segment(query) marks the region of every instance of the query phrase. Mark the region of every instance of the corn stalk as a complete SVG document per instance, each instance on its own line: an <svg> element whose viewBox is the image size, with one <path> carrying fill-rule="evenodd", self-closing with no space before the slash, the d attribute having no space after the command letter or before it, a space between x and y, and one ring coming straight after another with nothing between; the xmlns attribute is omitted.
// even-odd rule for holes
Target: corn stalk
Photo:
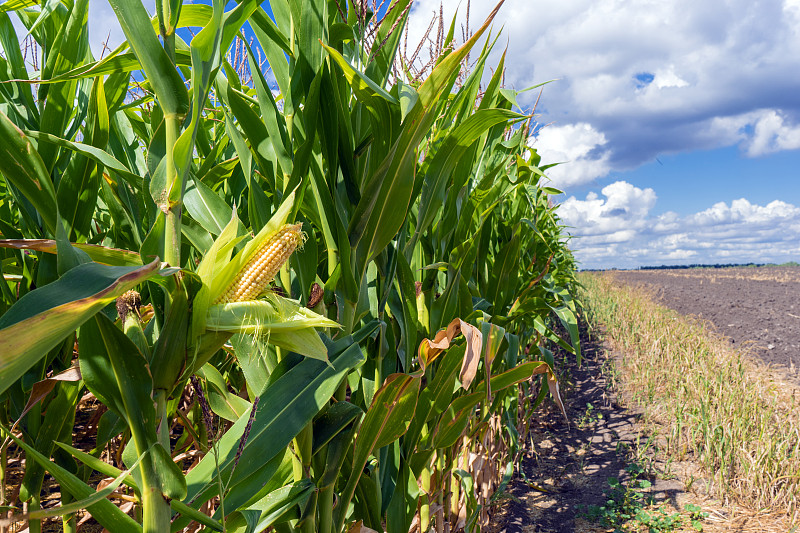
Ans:
<svg viewBox="0 0 800 533"><path fill-rule="evenodd" d="M5 432L27 456L25 496L35 511L45 470L63 487L65 519L82 507L110 531L167 531L201 524L212 530L342 532L357 526L406 533L411 527L474 530L487 522L495 491L502 490L524 439L516 423L548 395L559 401L549 345L557 344L580 356L572 291L574 266L536 152L527 146L530 114L518 112L517 92L502 88L503 57L484 88L482 81L493 42L489 19L458 42L454 23L437 31L435 59L421 70L399 51L411 0L370 7L367 2L271 0L269 14L256 2L196 4L159 0L152 18L138 0L111 0L128 41L98 61L87 52L86 1L16 10L42 50L42 72L29 74L6 13L0 14L5 62L0 67L0 221L4 282L0 284L0 338L9 347L0 359L3 420L20 420ZM108 409L95 450L71 447L72 421L84 387ZM120 481L141 510L141 521L133 520L87 482L93 470ZM57 385L43 395L30 386L76 363L81 380ZM107 444L116 447L129 474L98 458ZM200 460L186 473L177 458L189 453ZM33 530L41 515L29 515ZM117 299L117 315L107 306Z"/></svg>

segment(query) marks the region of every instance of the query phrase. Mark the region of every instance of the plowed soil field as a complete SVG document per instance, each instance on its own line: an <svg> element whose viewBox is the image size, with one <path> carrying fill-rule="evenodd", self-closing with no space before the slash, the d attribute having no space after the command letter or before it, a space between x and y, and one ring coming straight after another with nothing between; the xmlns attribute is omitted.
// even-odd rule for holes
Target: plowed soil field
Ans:
<svg viewBox="0 0 800 533"><path fill-rule="evenodd" d="M784 369L790 379L800 382L800 267L737 267L727 268L621 271L615 272L616 278L622 282L649 287L659 303L686 315L693 315L711 322L719 332L729 337L732 343L748 345L752 353L771 365Z"/></svg>

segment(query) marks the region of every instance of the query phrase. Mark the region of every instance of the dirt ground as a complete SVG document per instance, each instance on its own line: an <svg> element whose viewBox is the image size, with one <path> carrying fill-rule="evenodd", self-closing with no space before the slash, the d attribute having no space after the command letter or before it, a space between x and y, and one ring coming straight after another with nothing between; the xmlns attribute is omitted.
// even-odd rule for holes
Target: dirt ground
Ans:
<svg viewBox="0 0 800 533"><path fill-rule="evenodd" d="M789 378L800 382L800 267L738 267L721 269L685 269L663 270L619 271L614 274L622 282L646 286L652 290L658 302L683 314L697 316L712 322L717 329L737 344L751 343L752 353L767 363L785 369Z"/></svg>
<svg viewBox="0 0 800 533"><path fill-rule="evenodd" d="M569 425L555 408L542 409L532 423L529 446L501 504L493 515L490 533L591 533L625 531L647 532L648 528L629 523L618 530L586 512L592 507L607 505L611 479L617 478L623 486L632 486L631 471L640 472L637 479L649 482L652 487L639 492L654 501L651 505L629 507L662 516L682 515L681 523L672 528L649 530L681 532L696 531L688 519L687 506L699 506L707 515L701 523L704 533L758 533L790 531L782 518L725 505L713 497L700 467L696 463L672 461L659 451L662 443L657 434L648 434L640 420L640 413L617 391L615 363L622 355L600 341L588 337L584 331L582 335L584 362L579 368L573 356L564 357L558 366L562 379L562 395L569 419ZM712 322L735 343L753 342L752 353L797 377L796 365L800 365L800 268L788 269L729 269L723 272L661 271L621 272L616 275L626 282L647 284L662 304L686 314L695 314Z"/></svg>
<svg viewBox="0 0 800 533"><path fill-rule="evenodd" d="M647 481L653 485L640 493L646 498L653 498L654 504L645 508L654 515L659 509L666 515L683 514L687 504L699 505L709 516L703 523L705 532L731 531L731 516L707 495L697 468L689 463L665 463L655 452L658 442L641 431L638 412L625 406L625 401L614 392L612 365L604 346L587 337L583 337L584 361L579 368L571 355L565 358L561 367L563 387L562 395L570 422L566 422L560 412L554 409L540 411L541 415L532 421L530 449L521 462L520 471L510 485L501 508L493 517L490 532L495 533L581 533L614 531L589 514L590 506L604 506L608 498L610 479L616 478L624 485L631 485L631 472L639 472L638 479ZM687 519L684 526L665 531L694 531ZM721 529L714 524L726 524Z"/></svg>

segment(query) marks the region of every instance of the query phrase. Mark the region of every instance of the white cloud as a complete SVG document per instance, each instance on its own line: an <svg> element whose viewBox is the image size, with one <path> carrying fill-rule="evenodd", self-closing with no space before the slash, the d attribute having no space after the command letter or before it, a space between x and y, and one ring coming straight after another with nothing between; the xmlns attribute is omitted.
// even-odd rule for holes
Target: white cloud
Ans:
<svg viewBox="0 0 800 533"><path fill-rule="evenodd" d="M571 185L586 183L612 171L631 169L662 154L739 145L749 157L800 148L800 100L796 97L800 79L800 8L799 0L676 0L669 2L654 0L577 0L546 5L528 0L506 0L492 27L504 29L498 52L508 44L506 84L518 89L551 79L560 80L545 87L537 112L541 112L540 122L562 127L587 127L602 137L591 157L604 163L591 170L571 153L575 168L565 180ZM417 0L411 16L410 41L415 42L426 29L433 11L438 13L440 0ZM493 8L495 1L472 1L471 26L474 30ZM443 0L444 17L448 23L458 7L462 16L467 4L461 0ZM537 95L534 91L519 95L522 105L532 105Z"/></svg>
<svg viewBox="0 0 800 533"><path fill-rule="evenodd" d="M598 236L603 238L596 240L604 242L621 242L625 236L631 236L640 228L656 201L656 195L653 189L640 189L624 181L618 181L603 188L601 192L605 198L600 198L596 193L589 193L583 202L571 196L559 206L558 211L565 223L576 228L581 236Z"/></svg>
<svg viewBox="0 0 800 533"><path fill-rule="evenodd" d="M747 143L746 151L749 156L758 156L784 150L792 150L800 148L800 123L794 124L786 124L783 116L774 110L769 110L759 117L754 126L754 133Z"/></svg>
<svg viewBox="0 0 800 533"><path fill-rule="evenodd" d="M607 143L605 136L586 123L581 123L562 126L549 126L541 129L537 137L532 138L531 146L535 148L545 163L568 163L550 169L547 173L556 187L563 187L592 181L597 178L605 176L609 172L608 153L602 150Z"/></svg>
<svg viewBox="0 0 800 533"><path fill-rule="evenodd" d="M686 87L690 84L678 76L675 72L675 65L671 65L665 69L660 69L655 73L653 83L658 89L673 87Z"/></svg>
<svg viewBox="0 0 800 533"><path fill-rule="evenodd" d="M657 199L652 189L641 189L625 182L616 182L602 189L602 196L590 192L583 201L571 196L559 206L558 213L574 238L571 242L577 258L584 268L634 268L639 266L669 264L748 262L782 262L796 259L800 253L800 207L778 200L773 201L763 206L754 204L743 198L727 203L719 202L702 211L682 217L673 212L651 215Z"/></svg>

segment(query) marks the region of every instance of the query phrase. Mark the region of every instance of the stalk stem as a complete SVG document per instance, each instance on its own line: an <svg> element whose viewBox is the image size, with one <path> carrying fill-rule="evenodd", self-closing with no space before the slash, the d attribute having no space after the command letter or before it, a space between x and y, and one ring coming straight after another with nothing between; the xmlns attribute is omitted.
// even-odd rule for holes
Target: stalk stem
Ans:
<svg viewBox="0 0 800 533"><path fill-rule="evenodd" d="M334 485L332 484L321 489L319 498L318 519L318 533L331 533L333 530L333 516L334 494Z"/></svg>
<svg viewBox="0 0 800 533"><path fill-rule="evenodd" d="M170 450L169 432L167 416L167 406L166 391L163 389L157 389L154 394L154 398L156 409L156 416L159 421L158 432L158 439L162 446L168 451Z"/></svg>
<svg viewBox="0 0 800 533"><path fill-rule="evenodd" d="M40 509L40 494L36 492L33 496L28 505L26 512L30 513L36 511ZM28 524L28 529L29 533L41 533L41 520L30 520Z"/></svg>
<svg viewBox="0 0 800 533"><path fill-rule="evenodd" d="M77 518L75 513L71 513L62 517L62 525L63 533L77 533ZM70 504L74 499L71 494L67 492L62 490L62 505Z"/></svg>
<svg viewBox="0 0 800 533"><path fill-rule="evenodd" d="M162 495L160 489L156 486L150 485L144 481L145 486L142 491L143 511L143 533L162 533L170 530L170 523L171 513L169 505ZM149 466L143 467L143 479L144 477L144 472L148 470Z"/></svg>
<svg viewBox="0 0 800 533"><path fill-rule="evenodd" d="M160 198L161 208L165 214L166 219L164 239L164 260L172 266L179 267L180 262L182 198L183 194L182 184L176 184L177 172L173 154L173 150L178 138L180 123L178 117L174 115L165 116L166 158L166 187L164 191L164 198ZM180 195L175 199L172 190L176 185L181 186Z"/></svg>

